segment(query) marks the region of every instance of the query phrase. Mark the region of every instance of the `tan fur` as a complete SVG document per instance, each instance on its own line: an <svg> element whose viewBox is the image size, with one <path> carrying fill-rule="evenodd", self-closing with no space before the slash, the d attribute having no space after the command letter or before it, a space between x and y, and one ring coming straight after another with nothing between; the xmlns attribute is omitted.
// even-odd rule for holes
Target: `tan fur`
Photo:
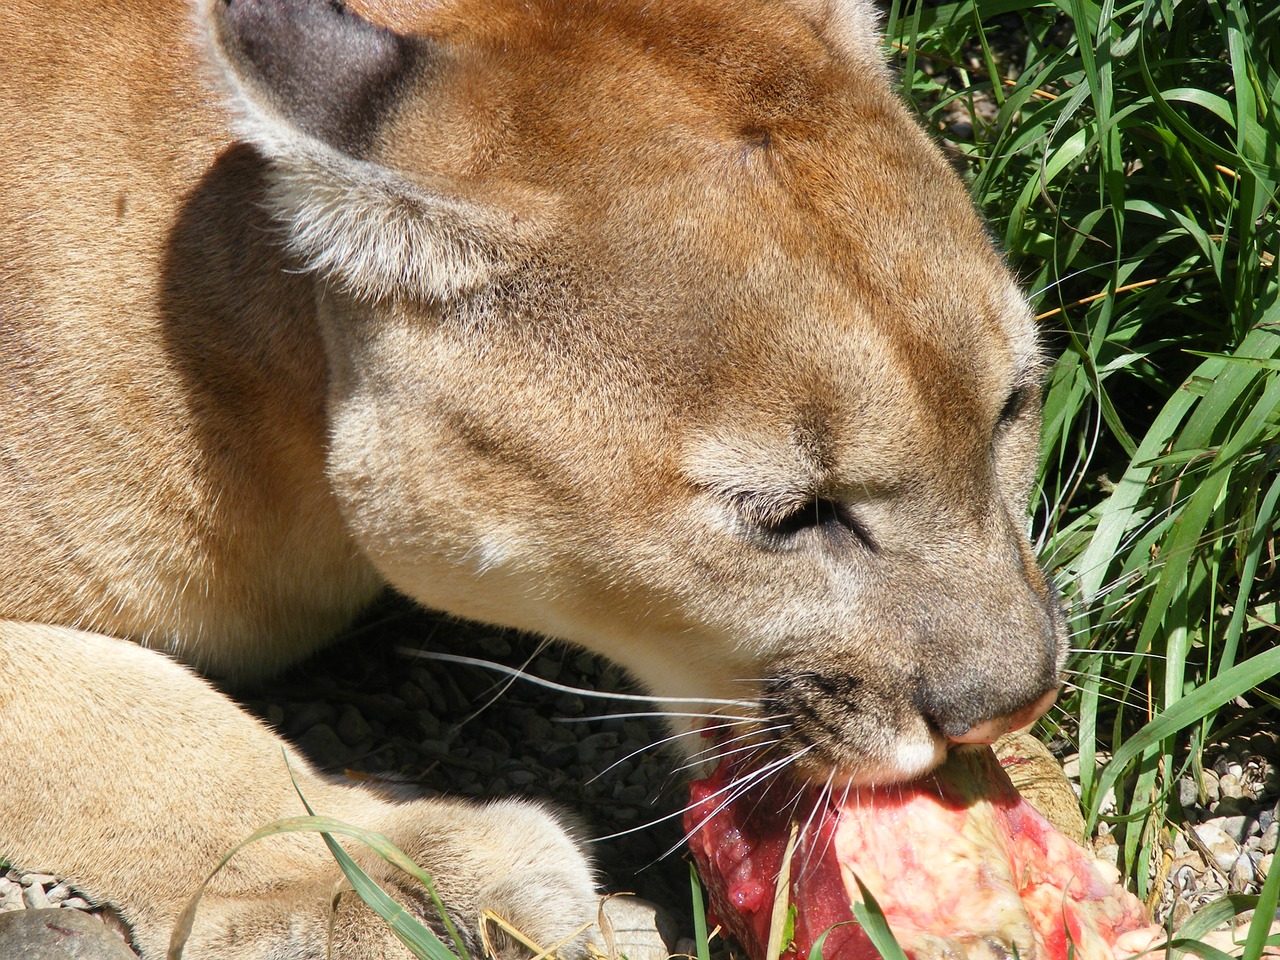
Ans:
<svg viewBox="0 0 1280 960"><path fill-rule="evenodd" d="M1022 531L1037 439L1039 357L1029 313L947 164L890 91L869 5L859 0L450 0L353 3L379 31L317 0L98 4L17 0L0 51L0 246L0 726L0 856L60 873L123 911L147 960L161 956L181 900L226 849L266 821L300 811L285 769L286 754L316 809L389 832L438 876L451 908L472 932L483 906L507 913L546 943L595 915L587 867L554 817L526 806L396 805L323 781L267 731L170 658L228 679L265 675L321 646L387 582L430 607L576 642L619 660L661 697L742 701L725 711L791 718L777 751L808 751L795 769L818 780L899 780L932 767L952 739L986 739L1021 720L1054 684L1064 643L1060 613ZM246 853L201 912L188 958L322 957L333 866L319 843L292 839ZM389 934L346 898L334 956L355 960L394 955ZM52 824L37 812L47 796L76 812ZM88 752L67 732L74 726L96 739Z"/></svg>

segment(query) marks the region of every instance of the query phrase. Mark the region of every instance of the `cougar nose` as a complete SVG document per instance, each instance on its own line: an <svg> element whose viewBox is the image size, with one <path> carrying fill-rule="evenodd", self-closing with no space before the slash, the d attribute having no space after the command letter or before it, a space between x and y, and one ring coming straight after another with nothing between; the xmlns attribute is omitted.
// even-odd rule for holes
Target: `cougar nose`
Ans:
<svg viewBox="0 0 1280 960"><path fill-rule="evenodd" d="M1046 713L1056 700L1059 691L1055 688L1048 691L1032 704L1015 713L986 720L957 735L947 734L949 742L953 744L990 744L1004 734L1027 726Z"/></svg>

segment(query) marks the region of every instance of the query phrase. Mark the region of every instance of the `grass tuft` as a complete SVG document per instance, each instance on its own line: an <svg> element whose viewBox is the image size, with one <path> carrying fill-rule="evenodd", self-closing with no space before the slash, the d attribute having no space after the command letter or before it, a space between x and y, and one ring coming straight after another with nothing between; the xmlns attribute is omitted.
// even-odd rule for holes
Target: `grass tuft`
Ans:
<svg viewBox="0 0 1280 960"><path fill-rule="evenodd" d="M1076 742L1089 821L1109 820L1122 848L1122 868L1139 896L1148 896L1163 831L1185 829L1174 787L1179 776L1201 777L1205 746L1227 737L1280 730L1277 528L1280 524L1280 283L1277 279L1277 184L1280 180L1280 6L1267 0L1052 0L964 0L952 4L895 0L889 9L888 38L898 54L903 90L962 164L975 199L1024 280L1057 358L1047 383L1040 480L1043 497L1034 520L1043 550L1074 612L1073 690L1050 732Z"/></svg>

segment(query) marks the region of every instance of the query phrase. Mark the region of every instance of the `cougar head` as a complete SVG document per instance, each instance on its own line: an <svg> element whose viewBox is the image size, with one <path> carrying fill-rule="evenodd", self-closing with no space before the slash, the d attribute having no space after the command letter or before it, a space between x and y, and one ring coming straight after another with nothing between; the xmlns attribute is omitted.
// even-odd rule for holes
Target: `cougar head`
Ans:
<svg viewBox="0 0 1280 960"><path fill-rule="evenodd" d="M327 0L215 0L207 10L212 44L240 116L240 132L272 161L273 207L293 248L313 269L329 370L330 477L360 547L394 586L432 608L581 643L623 664L679 714L690 697L714 713L743 717L810 778L889 782L928 770L954 741L984 740L1043 711L1057 685L1065 634L1054 591L1037 565L1024 531L1037 448L1042 360L1028 309L949 166L892 93L869 6L861 0L669 0L640 4L582 0L453 0L356 12Z"/></svg>

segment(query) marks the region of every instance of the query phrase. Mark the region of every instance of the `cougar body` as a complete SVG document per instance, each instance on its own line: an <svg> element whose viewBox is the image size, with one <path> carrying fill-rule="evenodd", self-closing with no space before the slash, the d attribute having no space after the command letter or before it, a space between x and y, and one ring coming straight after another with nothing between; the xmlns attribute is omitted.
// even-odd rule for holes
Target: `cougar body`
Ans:
<svg viewBox="0 0 1280 960"><path fill-rule="evenodd" d="M929 770L952 743L991 739L1051 701L1064 648L1062 616L1023 532L1038 431L1041 358L1030 313L948 164L891 91L870 5L858 0L529 0L366 1L348 8L326 0L78 3L19 0L0 57L5 123L0 136L0 717L11 743L0 755L0 857L56 872L125 913L143 958L162 957L184 898L232 845L269 820L300 812L284 756L315 808L388 833L430 871L470 938L489 907L549 945L596 915L587 863L553 815L529 805L394 804L325 780L198 676L261 678L323 645L387 584L432 608L578 643L621 662L658 696L782 726L767 749L815 781L894 781ZM401 949L375 918L344 897L331 933L327 905L337 873L322 845L293 838L250 847L213 883L186 949L191 960L318 957L383 958ZM53 823L34 812L49 793L72 811ZM395 887L404 903L430 916L412 889Z"/></svg>

